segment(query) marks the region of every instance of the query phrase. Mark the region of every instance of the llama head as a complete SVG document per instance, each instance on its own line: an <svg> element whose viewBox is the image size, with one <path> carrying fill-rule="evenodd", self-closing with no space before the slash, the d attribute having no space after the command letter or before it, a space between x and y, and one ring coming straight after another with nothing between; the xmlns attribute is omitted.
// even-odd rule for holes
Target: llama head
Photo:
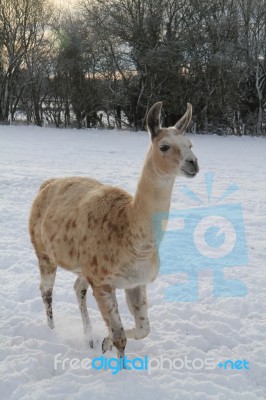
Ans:
<svg viewBox="0 0 266 400"><path fill-rule="evenodd" d="M151 150L156 169L161 173L164 173L168 175L182 175L188 177L195 177L199 170L197 159L191 150L192 146L191 141L183 135L191 121L192 115L192 105L188 102L186 112L180 120L172 127L165 128L161 127L161 112L162 102L157 102L150 110L147 117L147 126L151 136L152 142L152 146Z"/></svg>

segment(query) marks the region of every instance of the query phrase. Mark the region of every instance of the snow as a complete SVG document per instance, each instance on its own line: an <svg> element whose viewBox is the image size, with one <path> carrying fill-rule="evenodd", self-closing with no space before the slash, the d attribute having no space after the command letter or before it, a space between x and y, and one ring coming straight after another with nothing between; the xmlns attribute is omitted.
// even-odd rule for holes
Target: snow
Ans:
<svg viewBox="0 0 266 400"><path fill-rule="evenodd" d="M161 275L148 287L149 309L151 331L148 337L140 341L128 341L126 351L129 358L148 356L155 366L159 358L215 360L216 367L210 370L193 368L171 369L165 360L163 368L155 368L148 371L123 370L115 375L109 370L98 371L93 369L54 368L54 359L57 354L62 358L92 359L101 355L101 342L107 332L91 292L88 297L89 313L94 327L95 349L85 347L81 318L73 288L75 276L59 268L54 291L54 308L55 330L47 328L44 308L39 291L39 275L36 257L30 242L27 227L27 222L31 204L43 180L57 176L91 176L104 182L122 187L133 194L149 142L147 133L92 130L81 131L31 127L0 127L0 288L0 395L2 399L18 400L41 399L61 400L106 399L178 399L187 400L220 399L249 400L266 398L266 335L265 244L266 143L264 138L206 136L192 135L193 149L199 160L200 172L195 179L177 178L172 199L172 209L195 207L194 201L184 195L182 188L185 184L205 201L207 197L203 173L210 172L216 173L212 196L218 198L234 181L240 188L226 202L241 203L243 210L249 259L245 267L225 268L225 276L232 279L238 279L246 285L248 292L244 297L212 297L212 271L201 271L199 278L200 293L198 302L167 302L164 298L164 288L186 277L182 275ZM118 301L124 326L132 328L133 320L127 309L123 291L118 291ZM227 359L248 361L250 369L220 369L216 364ZM117 357L113 350L107 357Z"/></svg>

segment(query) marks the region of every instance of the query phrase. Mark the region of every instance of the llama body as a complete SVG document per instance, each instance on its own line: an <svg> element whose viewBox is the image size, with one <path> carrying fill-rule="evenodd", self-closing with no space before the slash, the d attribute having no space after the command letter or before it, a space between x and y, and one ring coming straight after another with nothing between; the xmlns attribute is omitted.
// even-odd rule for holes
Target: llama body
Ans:
<svg viewBox="0 0 266 400"><path fill-rule="evenodd" d="M151 147L147 155L136 193L134 197L121 189L105 185L93 179L76 177L50 180L43 183L32 207L29 228L32 242L39 260L41 279L40 289L46 309L48 325L54 327L52 311L52 293L57 265L78 275L74 286L81 312L86 339L92 347L91 326L86 305L87 286L91 285L99 308L109 330L109 336L104 339L102 348L104 352L114 346L118 349L118 357L123 357L127 338L141 339L149 334L149 322L147 312L146 284L155 280L158 273L158 262L153 227L153 216L159 212L169 211L172 190L176 175L180 174L190 177L195 176L198 171L197 161L191 150L191 142L181 135L185 130L191 119L191 106L189 105L186 113L173 128L161 128L160 121L161 103L156 103L149 112L147 122L152 140ZM125 289L128 307L135 319L135 328L124 331L119 314L115 293L116 288Z"/></svg>
<svg viewBox="0 0 266 400"><path fill-rule="evenodd" d="M35 200L31 220L35 221L32 225L31 232L38 255L48 256L51 264L60 266L83 277L94 286L109 284L117 288L125 289L154 280L157 274L157 260L152 233L152 221L144 217L134 204L134 198L121 189L103 185L99 182L86 178L71 178L56 179L45 182L41 191Z"/></svg>

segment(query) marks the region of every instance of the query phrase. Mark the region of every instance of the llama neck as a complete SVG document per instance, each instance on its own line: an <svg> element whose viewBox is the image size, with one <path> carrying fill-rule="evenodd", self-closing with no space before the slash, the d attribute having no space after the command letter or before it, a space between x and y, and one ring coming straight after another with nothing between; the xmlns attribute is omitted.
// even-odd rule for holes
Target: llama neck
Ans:
<svg viewBox="0 0 266 400"><path fill-rule="evenodd" d="M169 212L172 191L175 179L175 176L170 176L162 172L156 168L156 165L153 159L151 149L150 150L147 155L139 182L134 200L134 207L140 215L144 215L151 217L156 213L165 212Z"/></svg>

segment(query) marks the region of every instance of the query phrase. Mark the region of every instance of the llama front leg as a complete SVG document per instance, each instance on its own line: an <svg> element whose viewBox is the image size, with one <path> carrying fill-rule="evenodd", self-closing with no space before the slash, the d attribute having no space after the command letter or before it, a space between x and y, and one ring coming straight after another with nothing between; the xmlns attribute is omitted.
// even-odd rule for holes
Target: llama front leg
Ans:
<svg viewBox="0 0 266 400"><path fill-rule="evenodd" d="M93 293L96 299L99 308L105 322L109 330L109 336L104 339L102 346L103 352L107 350L112 348L113 344L117 349L119 358L124 357L124 352L127 340L126 337L119 313L117 301L115 293L115 289L108 285L104 285L99 287L93 287Z"/></svg>
<svg viewBox="0 0 266 400"><path fill-rule="evenodd" d="M56 267L51 264L47 256L39 256L39 262L40 272L41 278L40 289L43 301L45 306L47 318L47 323L51 329L55 328L53 319L52 302L52 294L55 280L56 272Z"/></svg>
<svg viewBox="0 0 266 400"><path fill-rule="evenodd" d="M146 292L146 285L142 285L132 289L125 289L127 303L130 311L134 317L135 321L135 328L131 329L125 331L127 339L133 338L138 340L144 338L149 334L150 330L149 322L148 317L148 308Z"/></svg>
<svg viewBox="0 0 266 400"><path fill-rule="evenodd" d="M86 343L90 345L91 348L93 348L92 331L92 326L89 317L87 309L86 298L88 286L88 282L82 277L78 277L76 281L75 280L74 288L79 306L81 314L83 325L83 327L85 338Z"/></svg>

